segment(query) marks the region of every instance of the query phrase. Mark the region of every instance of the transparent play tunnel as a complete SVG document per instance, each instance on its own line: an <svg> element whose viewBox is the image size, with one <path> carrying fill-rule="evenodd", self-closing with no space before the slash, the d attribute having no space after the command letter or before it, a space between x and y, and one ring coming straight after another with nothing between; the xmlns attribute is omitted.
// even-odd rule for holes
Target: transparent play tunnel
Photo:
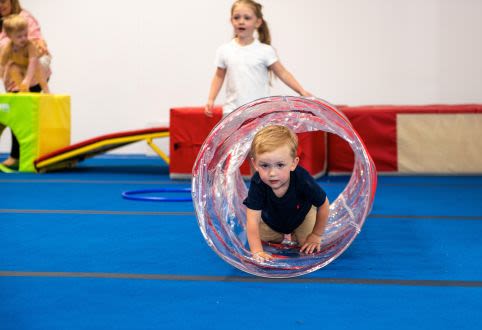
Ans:
<svg viewBox="0 0 482 330"><path fill-rule="evenodd" d="M235 267L248 273L264 277L278 278L295 277L315 271L327 265L345 251L359 233L371 209L374 199L377 178L375 166L362 141L346 117L333 106L320 99L283 96L260 99L243 106L227 116L214 128L203 144L193 168L192 195L200 229L208 245L224 260ZM239 168L248 155L252 139L257 132L264 127L273 124L288 126L296 133L318 131L323 131L338 135L351 146L355 157L354 167L349 181L344 189L331 204L328 223L324 234L320 252L310 255L301 254L289 257L277 258L271 261L256 262L249 250L246 233L246 208L242 203L247 195L247 186L241 175Z"/></svg>

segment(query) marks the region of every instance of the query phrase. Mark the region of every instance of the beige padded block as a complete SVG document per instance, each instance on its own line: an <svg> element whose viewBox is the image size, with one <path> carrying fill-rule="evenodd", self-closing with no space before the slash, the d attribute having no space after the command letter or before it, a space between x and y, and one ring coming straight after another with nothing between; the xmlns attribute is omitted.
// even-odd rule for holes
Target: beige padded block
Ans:
<svg viewBox="0 0 482 330"><path fill-rule="evenodd" d="M464 173L482 173L482 114L438 114L397 114L398 171L402 173L426 173L443 174Z"/></svg>

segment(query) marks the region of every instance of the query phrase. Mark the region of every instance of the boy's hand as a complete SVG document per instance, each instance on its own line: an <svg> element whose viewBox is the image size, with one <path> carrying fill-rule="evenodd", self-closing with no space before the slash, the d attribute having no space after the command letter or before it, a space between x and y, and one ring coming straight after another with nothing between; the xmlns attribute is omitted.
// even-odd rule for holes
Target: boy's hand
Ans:
<svg viewBox="0 0 482 330"><path fill-rule="evenodd" d="M321 250L321 236L317 235L313 233L310 233L307 237L306 241L305 242L301 248L300 251L304 253L310 254Z"/></svg>
<svg viewBox="0 0 482 330"><path fill-rule="evenodd" d="M253 256L256 261L261 262L274 259L272 255L268 253L263 251L258 251L260 252L253 253Z"/></svg>
<svg viewBox="0 0 482 330"><path fill-rule="evenodd" d="M28 81L27 83L24 79L24 82L23 80L19 87L19 91L22 92L29 92L29 86Z"/></svg>

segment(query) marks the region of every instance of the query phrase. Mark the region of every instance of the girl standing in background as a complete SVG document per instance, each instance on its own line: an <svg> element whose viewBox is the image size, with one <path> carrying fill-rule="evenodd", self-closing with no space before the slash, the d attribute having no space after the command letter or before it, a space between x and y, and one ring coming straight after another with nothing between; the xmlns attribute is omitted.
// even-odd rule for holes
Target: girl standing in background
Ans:
<svg viewBox="0 0 482 330"><path fill-rule="evenodd" d="M311 96L285 67L281 64L271 44L270 32L262 13L262 5L252 0L238 0L231 7L231 23L234 29L234 38L228 43L218 48L216 56L216 71L211 84L207 103L205 107L205 115L211 116L215 100L225 80L226 80L226 101L223 107L224 116L240 106L257 99L269 96L270 80L270 72L274 73L282 82L302 96ZM256 30L258 34L257 40L254 35Z"/></svg>

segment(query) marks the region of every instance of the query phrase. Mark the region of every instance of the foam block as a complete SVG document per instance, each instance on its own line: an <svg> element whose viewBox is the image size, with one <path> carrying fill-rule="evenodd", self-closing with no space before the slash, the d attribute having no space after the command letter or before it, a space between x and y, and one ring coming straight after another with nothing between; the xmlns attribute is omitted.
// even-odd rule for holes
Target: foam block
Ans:
<svg viewBox="0 0 482 330"><path fill-rule="evenodd" d="M170 163L169 170L171 178L190 178L195 160L200 149L205 139L209 134L212 129L222 119L222 110L219 106L213 109L213 117L207 117L204 113L203 107L180 107L170 109L170 122L169 126L170 130Z"/></svg>
<svg viewBox="0 0 482 330"><path fill-rule="evenodd" d="M20 156L19 171L26 172L35 172L34 160L39 157L60 148L67 147L70 143L70 96L66 95L62 95L31 93L9 93L0 95L0 133L6 127L10 127L19 142L20 148Z"/></svg>
<svg viewBox="0 0 482 330"><path fill-rule="evenodd" d="M480 155L482 136L482 105L476 104L463 104L459 105L382 105L376 106L340 107L352 124L364 142L372 158L379 173L408 174L449 174L482 173L482 159ZM354 158L353 153L346 142L332 134L328 135L328 173L333 174L343 174L352 172Z"/></svg>
<svg viewBox="0 0 482 330"><path fill-rule="evenodd" d="M170 111L170 178L191 178L192 169L198 153L204 141L214 127L222 118L222 110L219 106L214 109L214 114L212 118L205 116L203 107L186 107L182 108L172 108ZM326 132L307 132L298 134L299 140L299 148L300 164L308 170L313 176L318 177L325 173L327 161L326 144ZM251 171L248 161L245 161L240 169L242 175L249 176Z"/></svg>

